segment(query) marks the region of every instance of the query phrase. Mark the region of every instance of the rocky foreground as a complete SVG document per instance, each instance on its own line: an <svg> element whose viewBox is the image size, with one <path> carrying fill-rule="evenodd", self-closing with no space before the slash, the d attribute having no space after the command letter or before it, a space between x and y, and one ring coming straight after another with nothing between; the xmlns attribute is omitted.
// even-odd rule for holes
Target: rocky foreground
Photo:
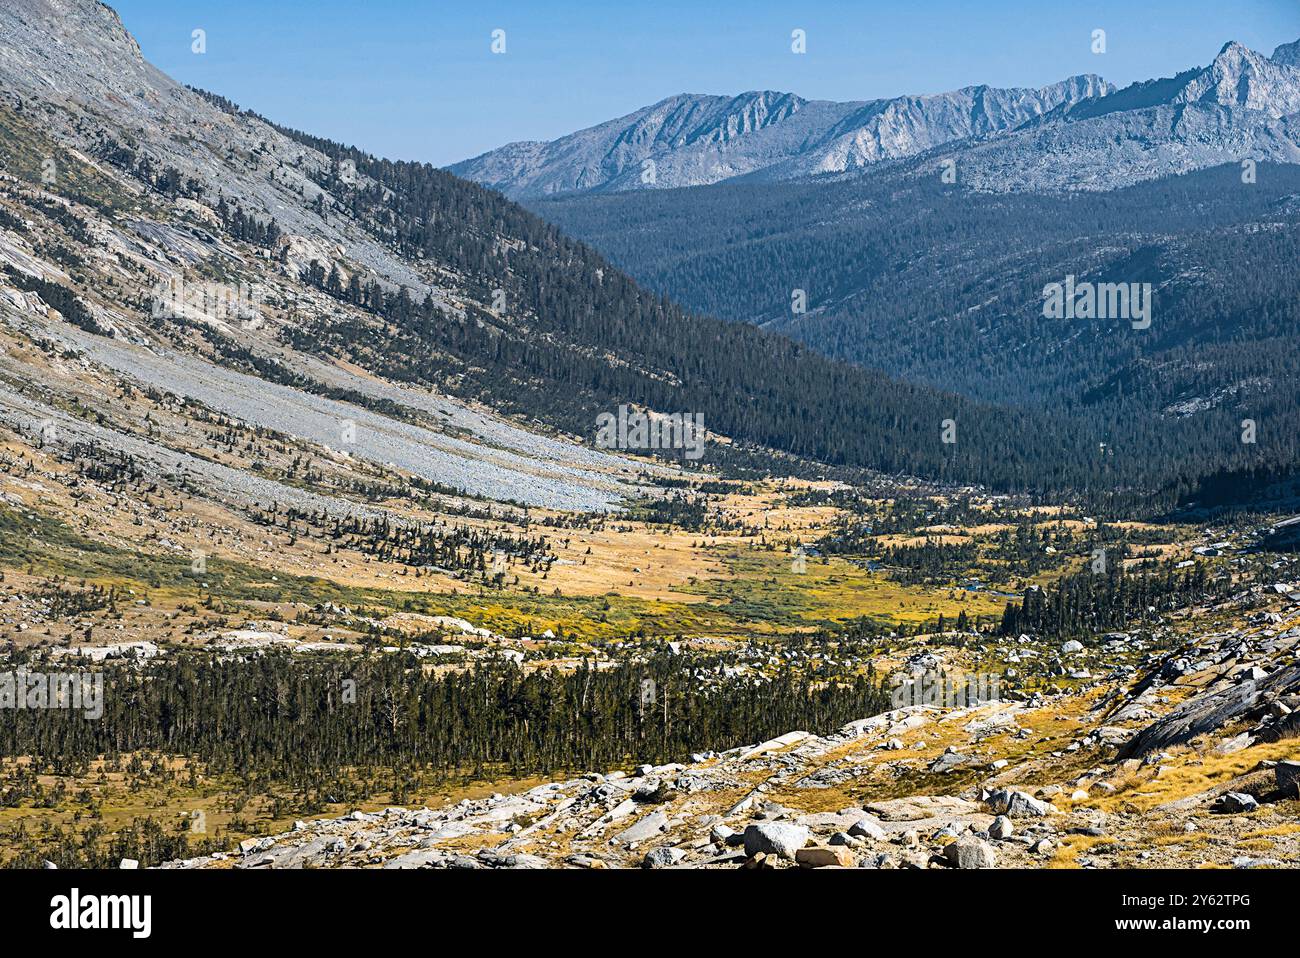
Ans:
<svg viewBox="0 0 1300 958"><path fill-rule="evenodd" d="M912 705L852 723L827 737L796 731L751 747L694 755L691 762L590 775L433 809L392 808L297 824L291 833L243 841L237 851L169 864L163 867L307 868L323 867L474 868L1087 867L1280 867L1300 865L1300 666L1295 660L1300 628L1279 629L1280 614L1254 615L1256 626L1203 636L1171 652L1144 655L1139 666L1116 669L1109 680L1067 693L957 708Z"/></svg>

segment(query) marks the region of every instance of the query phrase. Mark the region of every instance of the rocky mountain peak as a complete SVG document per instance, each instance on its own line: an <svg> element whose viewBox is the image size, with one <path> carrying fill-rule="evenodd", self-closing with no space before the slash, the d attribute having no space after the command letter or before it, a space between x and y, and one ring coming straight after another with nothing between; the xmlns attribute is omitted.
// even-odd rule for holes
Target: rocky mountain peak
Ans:
<svg viewBox="0 0 1300 958"><path fill-rule="evenodd" d="M93 38L97 44L118 51L136 61L143 62L143 55L134 37L130 35L117 12L101 0L7 0L3 14L10 20L23 23L49 37L76 38L79 44L87 38Z"/></svg>
<svg viewBox="0 0 1300 958"><path fill-rule="evenodd" d="M46 95L52 90L72 99L93 89L100 96L110 93L120 97L149 95L161 85L176 86L146 62L138 44L126 29L117 12L99 0L7 0L0 8L0 72L8 89Z"/></svg>
<svg viewBox="0 0 1300 958"><path fill-rule="evenodd" d="M1076 97L1093 97L1104 96L1114 91L1115 87L1098 74L1088 73L1073 76L1046 89L1059 88Z"/></svg>
<svg viewBox="0 0 1300 958"><path fill-rule="evenodd" d="M1270 59L1274 62L1289 66L1300 67L1300 39L1287 44L1279 45L1274 51Z"/></svg>
<svg viewBox="0 0 1300 958"><path fill-rule="evenodd" d="M1209 66L1191 77L1174 101L1242 107L1261 111L1277 118L1300 110L1300 69L1287 63L1269 59L1236 41L1227 43Z"/></svg>

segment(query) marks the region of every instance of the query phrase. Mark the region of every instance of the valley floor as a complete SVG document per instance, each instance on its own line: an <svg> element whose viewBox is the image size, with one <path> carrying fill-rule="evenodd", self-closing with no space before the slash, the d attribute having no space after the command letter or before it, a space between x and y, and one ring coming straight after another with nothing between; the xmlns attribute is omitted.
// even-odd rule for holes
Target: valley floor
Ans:
<svg viewBox="0 0 1300 958"><path fill-rule="evenodd" d="M1300 628L1222 634L1181 648L1180 655L1205 657L1177 678L1135 694L1108 682L1083 691L956 708L915 705L894 709L820 737L798 730L757 745L692 756L688 762L600 773L518 788L429 808L391 808L305 822L282 834L246 840L235 851L171 863L166 867L601 868L621 867L1110 868L1294 867L1300 864L1300 763L1290 705L1300 693L1300 668L1293 663ZM1279 657L1288 660L1235 720L1223 721L1222 703L1255 679L1242 676ZM1118 759L1126 745L1173 727L1179 743Z"/></svg>

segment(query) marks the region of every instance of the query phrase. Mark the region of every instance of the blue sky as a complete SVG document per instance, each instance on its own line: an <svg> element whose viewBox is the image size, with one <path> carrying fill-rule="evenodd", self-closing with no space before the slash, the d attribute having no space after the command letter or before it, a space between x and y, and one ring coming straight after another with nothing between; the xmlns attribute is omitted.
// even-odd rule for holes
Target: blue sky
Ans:
<svg viewBox="0 0 1300 958"><path fill-rule="evenodd" d="M915 0L824 2L635 0L498 2L467 0L111 0L151 61L180 81L210 89L281 122L395 158L448 164L517 139L549 139L628 112L678 92L732 94L755 89L790 91L805 97L846 100L943 91L967 85L1039 86L1079 73L1095 72L1120 85L1205 64L1231 38L1269 54L1277 44L1300 38L1300 0L1089 0ZM494 56L489 46L493 29L506 31L506 54ZM807 54L791 53L791 30L806 30ZM206 30L207 53L191 51L192 30ZM1107 52L1091 53L1091 33L1106 30Z"/></svg>

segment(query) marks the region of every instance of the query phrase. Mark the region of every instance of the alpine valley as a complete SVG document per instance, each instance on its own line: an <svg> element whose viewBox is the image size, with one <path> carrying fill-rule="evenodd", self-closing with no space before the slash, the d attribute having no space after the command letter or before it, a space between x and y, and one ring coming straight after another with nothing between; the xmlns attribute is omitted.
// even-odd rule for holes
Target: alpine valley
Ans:
<svg viewBox="0 0 1300 958"><path fill-rule="evenodd" d="M1295 487L1300 416L1300 56L1294 43L1268 57L1229 43L1207 68L1122 89L1083 75L1040 89L985 88L846 104L776 93L678 97L550 143L515 143L447 170L330 141L175 81L151 65L113 8L96 0L6 0L0 7L0 864L14 868L871 869L1269 867L1300 865L1300 588Z"/></svg>

